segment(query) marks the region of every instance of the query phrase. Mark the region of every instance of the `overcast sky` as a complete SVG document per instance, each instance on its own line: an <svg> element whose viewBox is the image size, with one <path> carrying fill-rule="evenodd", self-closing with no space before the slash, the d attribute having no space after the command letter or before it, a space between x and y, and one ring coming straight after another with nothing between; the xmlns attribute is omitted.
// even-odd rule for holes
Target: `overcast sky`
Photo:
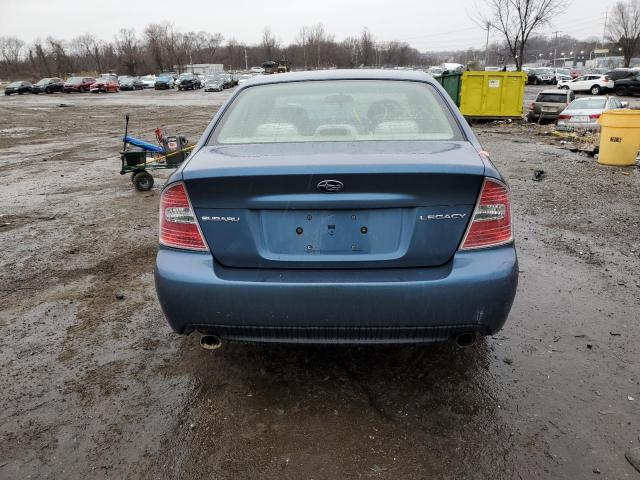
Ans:
<svg viewBox="0 0 640 480"><path fill-rule="evenodd" d="M336 40L359 33L366 25L378 41L402 40L421 50L459 49L484 46L485 34L471 19L474 10L474 0L448 0L444 1L412 0L240 0L225 1L199 0L151 0L143 1L119 0L62 2L55 0L0 0L0 35L17 36L29 42L37 38L50 36L67 39L89 32L104 40L112 40L115 32L122 27L134 28L139 34L148 23L171 21L182 31L200 31L219 32L227 39L233 38L249 44L259 42L264 27L269 26L278 38L285 44L294 40L301 26L323 22L327 31L335 35ZM556 30L581 38L602 35L605 11L614 4L614 0L574 0L566 14L557 18L547 32Z"/></svg>

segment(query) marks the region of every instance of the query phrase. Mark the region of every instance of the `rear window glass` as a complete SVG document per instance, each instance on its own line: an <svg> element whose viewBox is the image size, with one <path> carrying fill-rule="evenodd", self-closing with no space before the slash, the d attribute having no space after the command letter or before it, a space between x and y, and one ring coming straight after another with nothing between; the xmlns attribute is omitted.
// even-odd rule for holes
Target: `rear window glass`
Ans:
<svg viewBox="0 0 640 480"><path fill-rule="evenodd" d="M328 81L308 81L255 86L244 90L232 104L214 133L212 143L227 144L388 140L462 140L462 135L448 107L433 87L425 83L401 81L361 80L332 80Z"/></svg>
<svg viewBox="0 0 640 480"><path fill-rule="evenodd" d="M605 105L605 99L581 99L573 102L566 108L570 110L593 109L603 109Z"/></svg>
<svg viewBox="0 0 640 480"><path fill-rule="evenodd" d="M565 93L553 94L542 94L542 93L538 95L536 102L553 103L567 103L567 96Z"/></svg>

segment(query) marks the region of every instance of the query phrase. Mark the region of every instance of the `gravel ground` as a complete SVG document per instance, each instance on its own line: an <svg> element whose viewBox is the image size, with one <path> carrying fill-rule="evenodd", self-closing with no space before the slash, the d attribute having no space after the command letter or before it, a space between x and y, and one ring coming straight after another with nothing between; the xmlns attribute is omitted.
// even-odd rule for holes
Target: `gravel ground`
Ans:
<svg viewBox="0 0 640 480"><path fill-rule="evenodd" d="M639 169L600 166L592 158L564 149L543 127L500 123L473 126L511 186L521 272L518 295L505 329L464 351L450 345L392 348L317 348L227 345L212 353L199 348L196 337L175 336L166 324L155 297L152 274L157 238L158 196L164 174L150 193L135 192L128 177L119 176L118 149L125 111L131 113L131 134L152 139L155 126L196 139L228 93L143 91L106 95L62 95L0 98L0 337L0 478L252 478L527 479L640 478L623 454L639 444L640 367L639 362L640 308ZM547 172L542 182L531 181L535 169Z"/></svg>

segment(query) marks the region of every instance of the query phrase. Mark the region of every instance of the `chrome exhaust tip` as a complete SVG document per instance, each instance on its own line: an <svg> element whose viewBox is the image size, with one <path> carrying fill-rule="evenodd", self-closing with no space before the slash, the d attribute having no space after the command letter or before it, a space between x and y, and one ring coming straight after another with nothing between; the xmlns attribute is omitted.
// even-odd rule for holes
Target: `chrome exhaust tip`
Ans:
<svg viewBox="0 0 640 480"><path fill-rule="evenodd" d="M458 334L455 338L455 341L458 347L464 348L469 347L475 344L477 339L477 334L473 332L466 332Z"/></svg>
<svg viewBox="0 0 640 480"><path fill-rule="evenodd" d="M220 337L216 335L202 335L200 338L200 345L203 349L208 350L214 350L220 348L222 345L222 341Z"/></svg>

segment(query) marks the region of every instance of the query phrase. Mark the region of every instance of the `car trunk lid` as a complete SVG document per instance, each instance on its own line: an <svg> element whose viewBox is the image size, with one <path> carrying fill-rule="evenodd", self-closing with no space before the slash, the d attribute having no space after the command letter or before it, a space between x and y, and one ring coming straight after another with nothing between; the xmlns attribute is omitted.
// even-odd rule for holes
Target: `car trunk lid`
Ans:
<svg viewBox="0 0 640 480"><path fill-rule="evenodd" d="M472 145L466 142L428 142L339 142L205 147L195 154L183 171L183 176L194 210L206 239L216 260L228 267L296 268L369 268L435 266L448 262L458 248L474 207L484 176L484 163Z"/></svg>

